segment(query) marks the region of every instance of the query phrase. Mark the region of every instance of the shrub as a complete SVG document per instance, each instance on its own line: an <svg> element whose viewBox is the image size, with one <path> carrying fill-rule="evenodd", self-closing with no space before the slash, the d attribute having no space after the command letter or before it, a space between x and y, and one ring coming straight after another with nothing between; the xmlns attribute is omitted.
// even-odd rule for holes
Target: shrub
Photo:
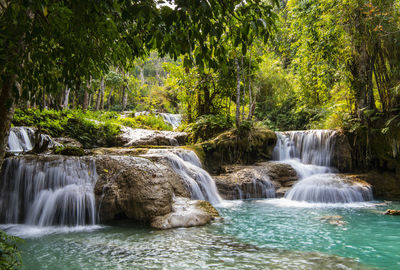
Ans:
<svg viewBox="0 0 400 270"><path fill-rule="evenodd" d="M231 129L233 127L233 123L230 118L220 115L205 115L200 117L197 121L189 126L189 130L192 134L192 138L193 142L205 141L214 137L220 133L227 130Z"/></svg>
<svg viewBox="0 0 400 270"><path fill-rule="evenodd" d="M8 270L20 269L21 263L22 264L20 251L18 250L17 243L22 241L23 240L17 237L7 235L5 232L0 230L0 263L1 269Z"/></svg>

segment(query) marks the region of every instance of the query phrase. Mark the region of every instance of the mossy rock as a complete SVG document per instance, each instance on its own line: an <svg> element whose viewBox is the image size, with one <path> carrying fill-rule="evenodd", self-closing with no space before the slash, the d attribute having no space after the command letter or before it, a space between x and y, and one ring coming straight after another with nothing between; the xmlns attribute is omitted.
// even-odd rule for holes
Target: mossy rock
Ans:
<svg viewBox="0 0 400 270"><path fill-rule="evenodd" d="M196 202L196 206L213 217L216 218L220 217L220 215L219 213L210 202L202 200L200 200Z"/></svg>
<svg viewBox="0 0 400 270"><path fill-rule="evenodd" d="M64 155L69 156L84 156L85 154L85 152L83 148L74 146L64 146L66 147L62 147L56 148L55 153L56 154Z"/></svg>
<svg viewBox="0 0 400 270"><path fill-rule="evenodd" d="M247 132L238 132L235 130L228 131L221 134L214 139L201 144L205 155L204 164L208 170L214 173L221 173L222 167L223 165L236 164L252 164L258 161L271 159L273 149L274 149L277 140L276 133L266 128L256 127L258 128L252 128Z"/></svg>

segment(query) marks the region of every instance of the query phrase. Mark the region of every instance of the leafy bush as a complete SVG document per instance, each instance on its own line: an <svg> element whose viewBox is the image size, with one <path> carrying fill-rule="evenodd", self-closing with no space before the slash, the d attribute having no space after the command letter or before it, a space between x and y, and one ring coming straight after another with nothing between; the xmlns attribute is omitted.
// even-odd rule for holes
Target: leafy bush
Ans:
<svg viewBox="0 0 400 270"><path fill-rule="evenodd" d="M43 132L55 137L68 136L77 140L82 143L85 148L104 145L111 146L115 143L116 137L120 132L118 120L118 113L114 112L102 112L98 111L94 112L89 111L85 112L78 110L65 110L61 111L53 110L47 110L29 109L25 110L17 109L14 116L13 124L17 126L34 126L38 128Z"/></svg>
<svg viewBox="0 0 400 270"><path fill-rule="evenodd" d="M142 115L119 119L120 123L123 125L134 128L143 128L159 130L167 130L171 131L173 129L172 126L164 122L163 118L161 116L157 116L153 114L148 114L150 115Z"/></svg>
<svg viewBox="0 0 400 270"><path fill-rule="evenodd" d="M8 270L10 270L19 269L21 265L21 255L19 249L18 251L17 243L22 241L23 240L17 237L7 235L5 232L0 230L0 263L1 269Z"/></svg>
<svg viewBox="0 0 400 270"><path fill-rule="evenodd" d="M230 129L233 127L233 123L230 118L220 115L205 115L200 117L197 121L189 126L189 130L192 134L192 138L193 142L204 141L212 138L222 132Z"/></svg>

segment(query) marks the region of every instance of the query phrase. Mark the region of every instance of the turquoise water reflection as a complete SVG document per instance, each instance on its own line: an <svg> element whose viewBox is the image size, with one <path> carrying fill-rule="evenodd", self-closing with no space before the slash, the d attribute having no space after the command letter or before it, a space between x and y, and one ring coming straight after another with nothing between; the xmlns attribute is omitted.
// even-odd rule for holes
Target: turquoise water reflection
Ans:
<svg viewBox="0 0 400 270"><path fill-rule="evenodd" d="M67 228L49 228L42 230L25 226L1 226L11 233L21 235L26 239L21 248L23 252L24 269L213 269L363 269L369 267L385 269L400 269L400 217L382 215L383 210L389 208L400 208L400 204L384 205L361 204L350 207L320 207L320 205L296 205L283 200L233 202L229 207L218 208L225 219L204 227L159 231L139 225L127 223L119 223L112 226L87 228L82 231L72 231Z"/></svg>

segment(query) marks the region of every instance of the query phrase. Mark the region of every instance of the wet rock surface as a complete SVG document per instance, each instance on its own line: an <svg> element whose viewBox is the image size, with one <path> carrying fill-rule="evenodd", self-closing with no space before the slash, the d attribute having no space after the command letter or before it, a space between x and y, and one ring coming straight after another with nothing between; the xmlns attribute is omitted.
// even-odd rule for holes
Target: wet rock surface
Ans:
<svg viewBox="0 0 400 270"><path fill-rule="evenodd" d="M223 172L223 166L231 164L253 164L258 161L270 160L277 140L276 133L266 128L254 128L245 134L239 134L236 130L224 132L214 139L201 144L204 155L204 165L210 173L217 174Z"/></svg>
<svg viewBox="0 0 400 270"><path fill-rule="evenodd" d="M348 178L353 180L366 182L372 186L374 197L378 199L395 200L400 200L400 177L395 174L390 172L385 172L371 171L367 173L357 174L345 174Z"/></svg>
<svg viewBox="0 0 400 270"><path fill-rule="evenodd" d="M127 147L128 146L144 146L148 145L169 146L173 146L184 145L186 142L188 134L184 132L161 131L142 129L134 129L127 127L122 127L122 133L118 139L118 145Z"/></svg>
<svg viewBox="0 0 400 270"><path fill-rule="evenodd" d="M216 209L209 203L205 201L191 200L186 198L180 197L175 197L172 206L172 212L168 214L161 216L154 217L151 223L152 227L160 229L168 229L180 227L189 227L206 225L212 220L219 215ZM206 204L208 206L203 206Z"/></svg>
<svg viewBox="0 0 400 270"><path fill-rule="evenodd" d="M172 211L173 195L189 197L189 194L178 175L174 173L171 169L161 164L155 163L145 158L128 156L96 156L96 166L99 177L95 187L95 193L99 211L99 215L102 222L106 222L114 219L123 218L127 218L139 221L150 222L154 217L168 214Z"/></svg>
<svg viewBox="0 0 400 270"><path fill-rule="evenodd" d="M226 199L238 199L261 198L266 198L283 197L286 191L289 190L298 179L295 170L288 164L277 162L262 162L252 166L242 166L238 165L226 166L224 167L225 173L214 177L218 189L222 197Z"/></svg>

